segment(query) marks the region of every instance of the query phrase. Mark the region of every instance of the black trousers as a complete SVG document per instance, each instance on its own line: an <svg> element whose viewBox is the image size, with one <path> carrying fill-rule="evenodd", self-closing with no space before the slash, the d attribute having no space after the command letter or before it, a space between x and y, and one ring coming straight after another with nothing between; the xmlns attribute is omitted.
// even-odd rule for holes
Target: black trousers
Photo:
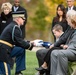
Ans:
<svg viewBox="0 0 76 75"><path fill-rule="evenodd" d="M36 54L36 55L38 62L39 68L44 62L44 58L48 51L47 49L41 49L37 51Z"/></svg>
<svg viewBox="0 0 76 75"><path fill-rule="evenodd" d="M50 57L51 53L54 49L58 49L58 50L63 48L59 47L54 47L51 49L49 49L44 58L44 62L48 63L46 64L48 65L50 61Z"/></svg>

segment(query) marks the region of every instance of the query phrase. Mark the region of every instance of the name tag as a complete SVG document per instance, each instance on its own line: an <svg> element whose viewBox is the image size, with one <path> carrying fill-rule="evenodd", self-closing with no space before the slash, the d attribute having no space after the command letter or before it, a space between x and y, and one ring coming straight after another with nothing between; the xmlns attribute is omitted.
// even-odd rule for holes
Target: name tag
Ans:
<svg viewBox="0 0 76 75"><path fill-rule="evenodd" d="M2 21L2 23L6 23L6 21Z"/></svg>

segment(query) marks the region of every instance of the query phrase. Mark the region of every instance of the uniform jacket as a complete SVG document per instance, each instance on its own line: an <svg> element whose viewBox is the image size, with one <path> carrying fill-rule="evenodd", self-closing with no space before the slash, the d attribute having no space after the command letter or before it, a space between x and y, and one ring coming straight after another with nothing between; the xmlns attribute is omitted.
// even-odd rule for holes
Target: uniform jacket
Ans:
<svg viewBox="0 0 76 75"><path fill-rule="evenodd" d="M24 39L26 34L25 33L26 29L25 31L25 26L27 22L27 13L26 9L22 8L24 7L18 6L20 7L16 10L19 11L25 11L25 16L26 20L23 26L21 26L22 34L24 35L22 35L23 37ZM12 11L13 13L14 11L14 6L13 4Z"/></svg>
<svg viewBox="0 0 76 75"><path fill-rule="evenodd" d="M0 37L0 40L3 40L10 43L10 44L12 44L12 45L16 45L16 46L22 47L22 48L31 50L33 46L32 44L29 44L29 42L27 42L22 39L22 34L21 34L21 31L20 28L18 26L15 28L15 30L14 30L14 42L12 38L12 31L13 31L13 27L18 24L17 23L13 21L13 22L10 23L3 31ZM9 59L11 59L9 55L10 55L10 52L11 52L12 48L11 48L4 44L0 43L0 59L1 61L4 61L9 63ZM9 59L8 58L9 58Z"/></svg>

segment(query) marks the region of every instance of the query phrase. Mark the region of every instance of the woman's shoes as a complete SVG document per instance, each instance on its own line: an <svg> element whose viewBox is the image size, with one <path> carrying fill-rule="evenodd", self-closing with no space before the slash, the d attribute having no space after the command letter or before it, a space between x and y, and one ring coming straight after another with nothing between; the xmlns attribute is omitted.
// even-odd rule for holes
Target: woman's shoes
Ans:
<svg viewBox="0 0 76 75"><path fill-rule="evenodd" d="M35 68L36 70L40 72L40 74L43 74L48 70L42 67L38 67L40 68Z"/></svg>
<svg viewBox="0 0 76 75"><path fill-rule="evenodd" d="M42 72L40 73L44 73L48 70L42 67L38 67L40 68L35 68L36 70Z"/></svg>

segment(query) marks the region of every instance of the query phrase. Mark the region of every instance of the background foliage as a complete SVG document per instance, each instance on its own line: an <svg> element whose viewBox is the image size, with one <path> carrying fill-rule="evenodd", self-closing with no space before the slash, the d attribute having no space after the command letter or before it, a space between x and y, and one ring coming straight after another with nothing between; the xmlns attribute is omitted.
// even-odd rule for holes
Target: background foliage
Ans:
<svg viewBox="0 0 76 75"><path fill-rule="evenodd" d="M27 14L28 14L28 21L26 26L26 38L27 40L34 40L34 39L43 39L44 41L50 41L53 42L53 37L51 32L51 23L52 23L52 20L54 16L56 15L56 8L58 4L63 4L66 7L67 5L66 5L66 0L21 0L21 3L20 4L21 4L21 6L23 6L27 10ZM30 72L29 72L29 67L26 72L24 72L24 74L28 75L28 73L30 73L31 72L32 73L32 75L34 75L34 70L31 72L31 68L33 67L30 65L31 66L31 68L30 68ZM13 4L13 0L0 0L0 8L3 2L7 2L7 1L11 2ZM34 62L35 64L34 64L34 67L36 66L37 62ZM28 63L27 64L30 64L30 59L28 60ZM14 72L12 71L12 75L14 75ZM36 58L34 58L35 60L32 61L36 61ZM76 2L75 2L75 5L76 5ZM28 54L31 55L31 54ZM0 11L0 12L2 12ZM29 59L27 58L27 59ZM75 1L76 1L76 0ZM32 55L33 56L33 55ZM29 56L30 57L30 56ZM28 67L28 66L27 66ZM28 72L28 73L27 72Z"/></svg>
<svg viewBox="0 0 76 75"><path fill-rule="evenodd" d="M66 8L67 4L66 6L66 0L21 0L21 4L20 2L21 6L24 6L22 7L26 8L28 15L28 21L26 27L26 39L30 40L39 39L43 39L45 41L49 41L53 42L53 37L51 31L51 25L53 17L56 15L56 8L58 4L63 4ZM13 0L0 0L0 6L1 6L3 2L7 2L8 1L12 3L13 5Z"/></svg>

